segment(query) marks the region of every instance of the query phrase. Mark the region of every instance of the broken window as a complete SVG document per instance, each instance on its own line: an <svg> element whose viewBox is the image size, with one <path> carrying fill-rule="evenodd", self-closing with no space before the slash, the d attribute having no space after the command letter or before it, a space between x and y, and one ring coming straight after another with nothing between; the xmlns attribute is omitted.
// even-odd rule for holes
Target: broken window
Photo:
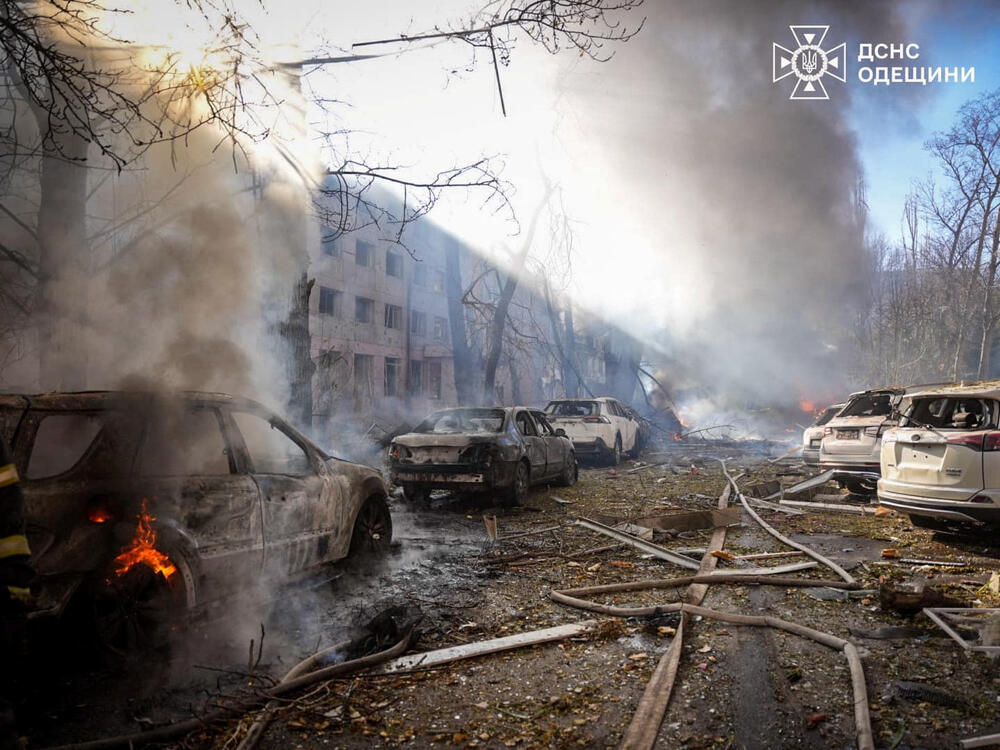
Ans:
<svg viewBox="0 0 1000 750"><path fill-rule="evenodd" d="M885 392L881 393L872 393L860 395L851 400L839 416L844 417L856 417L887 416L891 415L891 394Z"/></svg>
<svg viewBox="0 0 1000 750"><path fill-rule="evenodd" d="M321 253L326 256L335 257L339 257L340 253L340 248L338 234L336 230L326 225L321 225Z"/></svg>
<svg viewBox="0 0 1000 750"><path fill-rule="evenodd" d="M386 275L402 278L403 274L403 261L402 257L399 253L389 250L386 254Z"/></svg>
<svg viewBox="0 0 1000 750"><path fill-rule="evenodd" d="M386 356L384 370L384 394L387 396L399 396L400 367L400 359Z"/></svg>
<svg viewBox="0 0 1000 750"><path fill-rule="evenodd" d="M593 401L555 401L549 403L545 410L549 415L560 417L572 417L595 416L599 414L599 406L597 402Z"/></svg>
<svg viewBox="0 0 1000 750"><path fill-rule="evenodd" d="M370 299L361 297L356 297L355 314L355 320L360 323L371 323L373 319L373 315L374 301Z"/></svg>
<svg viewBox="0 0 1000 750"><path fill-rule="evenodd" d="M435 317L434 322L434 339L439 342L446 343L448 340L448 320L442 317Z"/></svg>
<svg viewBox="0 0 1000 750"><path fill-rule="evenodd" d="M72 414L52 414L42 417L39 423L29 459L26 475L27 479L37 479L55 476L67 472L79 462L95 440L103 424L103 419L97 414L70 413Z"/></svg>
<svg viewBox="0 0 1000 750"><path fill-rule="evenodd" d="M516 420L517 429L523 436L537 436L537 432L534 424L531 419L530 415L526 412L522 412L517 413Z"/></svg>
<svg viewBox="0 0 1000 750"><path fill-rule="evenodd" d="M353 386L356 408L361 408L364 404L369 403L373 395L373 359L371 355L356 354L354 358L353 379Z"/></svg>
<svg viewBox="0 0 1000 750"><path fill-rule="evenodd" d="M427 266L421 262L417 262L414 267L413 272L413 282L415 286L422 287L427 287Z"/></svg>
<svg viewBox="0 0 1000 750"><path fill-rule="evenodd" d="M426 313L414 310L410 310L410 333L419 336L426 336L426 327L427 318Z"/></svg>
<svg viewBox="0 0 1000 750"><path fill-rule="evenodd" d="M433 399L440 399L442 392L442 366L440 362L429 362L427 365L428 372L427 373L427 395Z"/></svg>
<svg viewBox="0 0 1000 750"><path fill-rule="evenodd" d="M925 425L938 429L976 430L995 429L996 420L997 402L989 399L962 397L915 398L903 426L921 427Z"/></svg>
<svg viewBox="0 0 1000 750"><path fill-rule="evenodd" d="M407 374L408 384L408 392L412 395L419 395L422 389L423 375L423 362L418 360L410 360Z"/></svg>
<svg viewBox="0 0 1000 750"><path fill-rule="evenodd" d="M402 328L402 310L401 306L389 304L385 304L384 317L384 324L386 328L397 329L397 330Z"/></svg>
<svg viewBox="0 0 1000 750"><path fill-rule="evenodd" d="M234 411L232 415L241 434L252 462L255 473L303 476L312 473L308 457L303 448L288 435L269 420L250 412Z"/></svg>
<svg viewBox="0 0 1000 750"><path fill-rule="evenodd" d="M332 315L338 317L341 315L341 306L342 292L323 286L320 287L319 308L319 313Z"/></svg>
<svg viewBox="0 0 1000 750"><path fill-rule="evenodd" d="M443 273L439 271L435 271L433 276L432 291L440 293L444 291L445 285L445 278Z"/></svg>
<svg viewBox="0 0 1000 750"><path fill-rule="evenodd" d="M356 249L355 256L357 265L367 267L371 265L371 259L374 248L373 244L359 239L356 242Z"/></svg>
<svg viewBox="0 0 1000 750"><path fill-rule="evenodd" d="M218 414L214 409L201 408L164 411L152 419L139 453L138 462L138 472L145 476L175 476L220 475L231 473L234 469L231 463L227 442L222 432Z"/></svg>

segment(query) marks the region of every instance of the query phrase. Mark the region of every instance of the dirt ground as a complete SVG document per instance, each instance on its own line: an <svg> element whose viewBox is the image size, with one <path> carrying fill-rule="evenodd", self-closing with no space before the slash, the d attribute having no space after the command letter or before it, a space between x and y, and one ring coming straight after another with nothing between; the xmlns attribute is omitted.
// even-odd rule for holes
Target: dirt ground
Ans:
<svg viewBox="0 0 1000 750"><path fill-rule="evenodd" d="M418 652L590 619L592 615L551 601L551 590L688 575L686 570L624 546L604 550L615 541L568 523L582 517L609 524L677 511L714 509L726 483L718 459L723 457L743 488L775 478L787 486L803 478L804 467L794 461L770 462L732 447L717 450L680 446L616 468L584 468L575 487L537 488L523 508L494 508L470 498L437 497L427 509L413 509L394 498L395 550L390 559L375 567L342 566L323 578L301 585L266 609L184 634L187 652L152 670L148 663L60 669L55 688L28 697L31 747L98 738L188 717L235 695L247 695L278 678L296 661L351 634L352 627L393 606L401 619L420 618ZM322 683L285 702L259 745L263 748L354 748L402 744L469 747L609 747L618 745L659 658L669 645L679 616L669 613L652 618L609 618L591 634L404 675L358 674ZM855 746L853 703L848 665L841 653L786 633L695 618L686 632L677 683L659 734L658 746L692 748L821 748ZM863 656L876 745L889 748L955 748L957 739L1000 731L1000 671L994 658L963 650L922 615L908 617L882 610L877 592L826 601L831 590L719 584L710 587L703 606L726 611L776 616L851 640ZM1000 566L1000 546L993 537L963 537L917 529L903 516L813 512L791 515L760 508L764 520L849 569L867 591L886 581L925 579L964 601L998 607L984 585ZM724 549L733 555L788 551L742 512L742 524L729 528ZM234 748L256 713L204 727L184 739L184 747ZM655 543L700 559L712 531L656 532ZM598 599L604 603L644 605L677 601L685 589L619 594ZM963 567L923 567L881 557L889 546L902 557L965 563ZM257 615L267 630L259 664L248 654L249 639L258 629ZM497 516L499 540L488 540L483 514ZM821 567L789 575L830 579L831 572ZM801 562L802 556L756 561L760 566ZM906 628L875 639L872 632L891 625Z"/></svg>

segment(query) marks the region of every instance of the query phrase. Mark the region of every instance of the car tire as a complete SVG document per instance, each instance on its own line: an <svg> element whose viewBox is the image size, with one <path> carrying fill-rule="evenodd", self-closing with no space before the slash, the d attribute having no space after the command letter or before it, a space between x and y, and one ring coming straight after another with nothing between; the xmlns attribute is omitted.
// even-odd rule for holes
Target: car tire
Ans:
<svg viewBox="0 0 1000 750"><path fill-rule="evenodd" d="M511 487L507 491L505 495L505 505L512 507L522 505L527 499L530 486L530 468L527 461L521 460L517 465Z"/></svg>
<svg viewBox="0 0 1000 750"><path fill-rule="evenodd" d="M610 466L614 467L620 464L622 456L622 443L620 434L616 434L614 446L609 453L608 460Z"/></svg>
<svg viewBox="0 0 1000 750"><path fill-rule="evenodd" d="M169 645L171 632L188 612L194 608L196 599L195 575L187 557L176 549L166 548L164 552L178 570L168 579L144 564L137 564L120 576L112 572L92 579L86 588L83 625L92 635L102 650L120 657L129 657L166 649Z"/></svg>
<svg viewBox="0 0 1000 750"><path fill-rule="evenodd" d="M565 468L560 481L560 485L568 487L573 485L577 482L578 476L578 465L575 456L572 452L569 457L571 462Z"/></svg>
<svg viewBox="0 0 1000 750"><path fill-rule="evenodd" d="M380 557L388 554L391 545L392 535L392 520L385 499L380 496L372 496L363 503L356 517L352 533L349 556L353 558L361 558Z"/></svg>
<svg viewBox="0 0 1000 750"><path fill-rule="evenodd" d="M430 490L422 487L417 487L409 484L403 486L404 497L406 501L414 505L425 507L429 506L430 502Z"/></svg>

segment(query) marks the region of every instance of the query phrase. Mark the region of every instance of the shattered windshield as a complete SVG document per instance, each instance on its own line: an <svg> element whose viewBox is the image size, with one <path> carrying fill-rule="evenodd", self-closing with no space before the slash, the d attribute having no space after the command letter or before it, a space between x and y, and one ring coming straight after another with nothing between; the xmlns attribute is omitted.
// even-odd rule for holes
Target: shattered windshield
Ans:
<svg viewBox="0 0 1000 750"><path fill-rule="evenodd" d="M547 414L559 417L577 417L599 415L599 404L594 401L556 401L549 403L545 410Z"/></svg>
<svg viewBox="0 0 1000 750"><path fill-rule="evenodd" d="M997 402L989 399L960 397L935 397L915 399L912 408L908 410L904 426L927 426L944 430L971 430L994 429L996 422L995 418Z"/></svg>
<svg viewBox="0 0 1000 750"><path fill-rule="evenodd" d="M891 415L891 395L887 393L862 394L851 400L845 409L840 413L839 417L864 417L887 416Z"/></svg>
<svg viewBox="0 0 1000 750"><path fill-rule="evenodd" d="M440 411L432 414L413 430L417 433L454 434L461 433L498 433L502 430L505 412L501 409L489 408L466 408Z"/></svg>

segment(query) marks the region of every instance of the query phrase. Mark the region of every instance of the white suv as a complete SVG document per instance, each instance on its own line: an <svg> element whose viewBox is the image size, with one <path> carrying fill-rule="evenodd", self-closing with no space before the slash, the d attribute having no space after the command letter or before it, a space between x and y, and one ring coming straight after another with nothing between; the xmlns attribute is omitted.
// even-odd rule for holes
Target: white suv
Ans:
<svg viewBox="0 0 1000 750"><path fill-rule="evenodd" d="M563 399L551 401L545 409L548 420L556 429L562 428L572 441L578 458L593 457L604 457L613 465L618 465L623 452L632 457L638 457L641 446L640 424L620 402L610 396L590 399Z"/></svg>
<svg viewBox="0 0 1000 750"><path fill-rule="evenodd" d="M908 513L915 525L937 528L950 522L982 522L996 527L1000 522L1000 382L991 382L931 389L912 395L912 402L903 411L899 426L887 431L882 439L881 458L882 477L878 483L878 496L882 504Z"/></svg>
<svg viewBox="0 0 1000 750"><path fill-rule="evenodd" d="M820 446L824 435L824 427L847 404L842 403L829 406L820 413L812 424L804 430L802 453L803 459L806 464L815 465L819 463Z"/></svg>

